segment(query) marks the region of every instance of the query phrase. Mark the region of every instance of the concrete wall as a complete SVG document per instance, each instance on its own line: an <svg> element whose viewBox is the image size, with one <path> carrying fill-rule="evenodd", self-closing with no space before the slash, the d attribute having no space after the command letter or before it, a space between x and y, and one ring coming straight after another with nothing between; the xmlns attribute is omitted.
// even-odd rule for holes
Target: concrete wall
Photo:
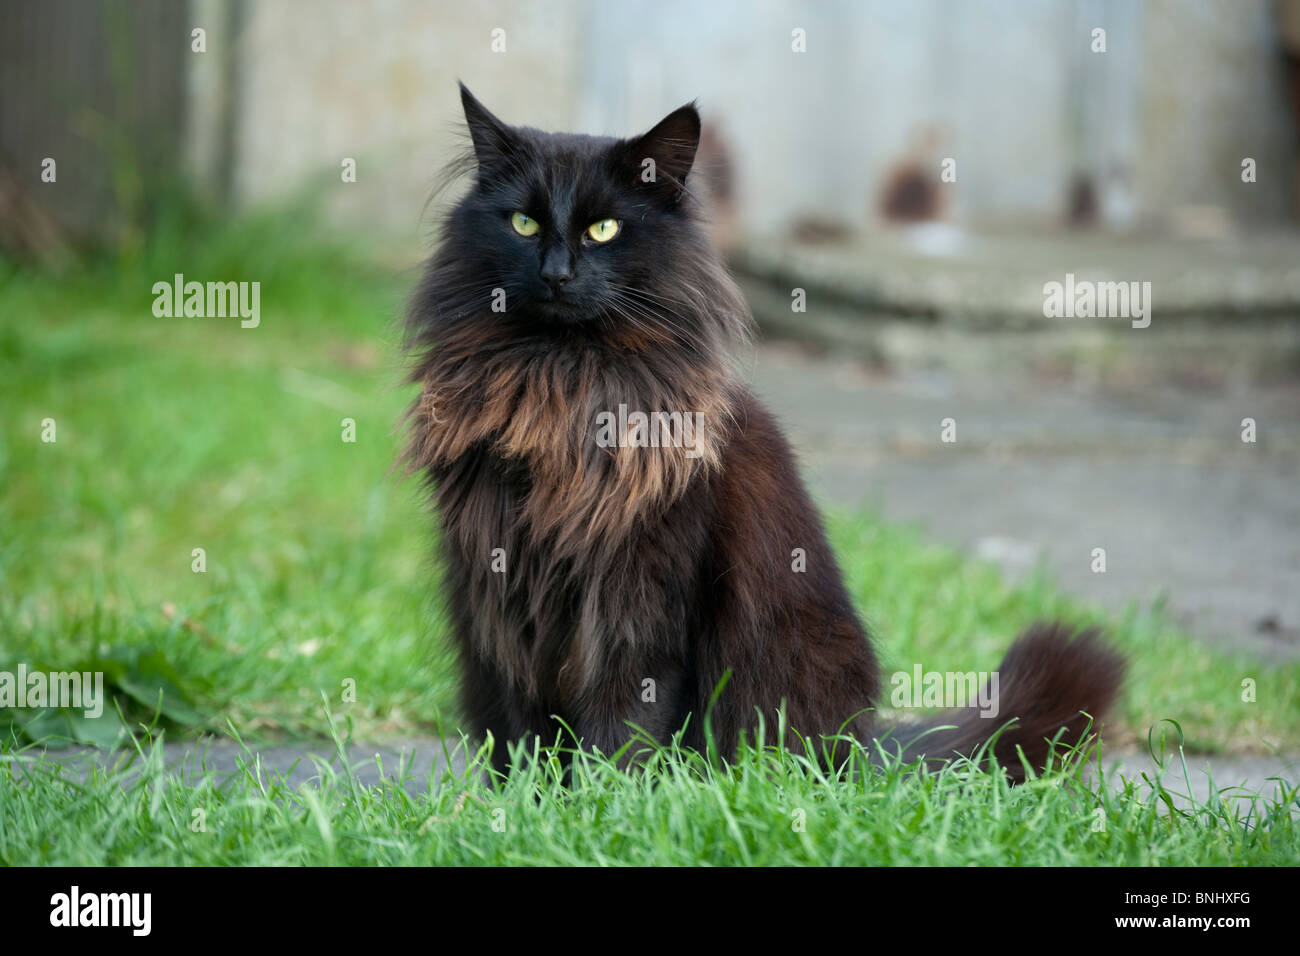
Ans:
<svg viewBox="0 0 1300 956"><path fill-rule="evenodd" d="M218 58L195 61L191 85L200 103L191 139L211 145L195 150L194 160L211 184L219 172L204 163L215 152L222 109L235 111L230 201L241 207L304 187L324 191L337 211L354 222L414 235L429 221L423 210L439 171L453 153L463 129L456 83L462 78L485 102L511 120L547 127L573 127L578 113L580 70L577 53L585 5L577 0L552 0L546 3L477 2L473 4L395 0L360 2L325 0L278 0L245 3L231 38L235 52L235 91L217 80ZM196 2L194 15L220 25L229 8L225 2ZM342 183L340 163L346 156L357 160L357 183ZM505 53L493 53L489 47L494 29L505 29Z"/></svg>
<svg viewBox="0 0 1300 956"><path fill-rule="evenodd" d="M956 158L959 182L942 187L947 217L977 228L1038 227L1060 221L1073 175L1091 174L1113 226L1174 223L1186 206L1211 206L1249 230L1281 221L1290 209L1296 137L1286 112L1270 0L964 0L825 0L815 3L726 0L563 0L461 3L421 0L251 0L232 30L234 92L218 78L219 56L192 57L195 163L212 180L222 112L232 108L230 197L243 206L303 185L314 173L340 216L387 230L416 235L434 174L450 153L459 116L457 77L508 122L624 135L639 131L682 102L697 98L732 146L738 173L740 223L752 231L781 230L802 216L859 225L875 218L882 178L909 156L937 173L940 158ZM218 21L226 4L195 0L193 17ZM347 155L360 162L357 184L340 183L338 163ZM1242 156L1258 160L1259 182L1248 186L1239 181ZM1104 55L1089 50L1095 25L1108 31ZM791 30L806 30L807 53L791 51ZM493 29L505 30L505 52L492 51Z"/></svg>

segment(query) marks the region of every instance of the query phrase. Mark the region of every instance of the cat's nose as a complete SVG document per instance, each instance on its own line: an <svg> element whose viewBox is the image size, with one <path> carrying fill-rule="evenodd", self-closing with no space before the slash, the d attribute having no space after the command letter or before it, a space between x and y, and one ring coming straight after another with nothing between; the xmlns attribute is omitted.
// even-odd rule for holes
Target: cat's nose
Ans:
<svg viewBox="0 0 1300 956"><path fill-rule="evenodd" d="M540 276L549 285L553 292L558 292L562 286L573 278L573 271L567 250L557 247L547 253L543 261Z"/></svg>
<svg viewBox="0 0 1300 956"><path fill-rule="evenodd" d="M572 278L572 274L567 270L562 271L542 271L542 279L548 284L553 291L558 291Z"/></svg>

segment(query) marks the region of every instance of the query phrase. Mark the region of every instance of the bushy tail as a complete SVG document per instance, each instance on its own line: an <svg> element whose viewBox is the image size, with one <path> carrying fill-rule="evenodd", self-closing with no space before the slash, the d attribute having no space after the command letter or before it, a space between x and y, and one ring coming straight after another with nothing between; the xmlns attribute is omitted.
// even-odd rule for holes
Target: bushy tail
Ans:
<svg viewBox="0 0 1300 956"><path fill-rule="evenodd" d="M1045 766L1052 741L1059 738L1057 752L1076 744L1110 709L1121 687L1125 669L1124 659L1091 628L1077 632L1061 622L1040 622L1029 627L1010 647L998 670L999 707L997 717L984 717L977 706L951 710L921 725L900 725L883 730L876 739L887 752L900 753L907 763L923 758L928 766L938 767L957 756L970 757L1001 728L990 750L1012 781L1023 782L1026 773L1018 749L1036 772Z"/></svg>

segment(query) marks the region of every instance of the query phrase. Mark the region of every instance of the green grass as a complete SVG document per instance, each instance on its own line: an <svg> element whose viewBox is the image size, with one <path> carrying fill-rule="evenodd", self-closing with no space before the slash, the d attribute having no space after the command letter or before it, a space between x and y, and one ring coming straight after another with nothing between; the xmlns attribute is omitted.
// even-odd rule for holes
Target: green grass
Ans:
<svg viewBox="0 0 1300 956"><path fill-rule="evenodd" d="M450 781L430 798L360 791L345 775L317 789L289 791L255 779L179 781L145 758L145 781L71 780L21 748L35 738L105 743L146 725L174 739L232 728L247 741L327 734L321 698L364 740L456 727L454 668L439 610L429 515L416 485L392 473L399 413L406 402L392 326L415 274L396 274L312 239L312 228L280 215L209 230L175 219L135 256L48 276L0 262L0 669L103 670L125 720L83 721L61 712L0 712L0 765L14 786L0 785L0 862L170 863L425 862L1014 862L1063 863L1296 862L1292 792L1255 808L1248 827L1222 807L1184 818L1122 794L1094 795L1068 773L1014 791L969 767L931 778L897 770L864 779L828 781L791 755L751 750L732 773L668 752L649 773L624 774L594 763L565 790L548 780L545 762L496 789L471 776ZM992 568L926 542L918 529L885 524L868 514L830 516L831 536L860 610L875 629L886 668L992 669L1016 632L1038 616L1102 622L1131 659L1131 679L1106 744L1139 742L1164 717L1180 721L1189 750L1272 752L1300 740L1300 665L1271 666L1192 643L1156 610L1134 610L1114 620L1062 597L1045 577L1009 588ZM261 327L241 330L237 319L155 319L150 288L176 271L190 278L261 281ZM1091 833L1088 815L1100 800L1111 823L1106 834ZM507 808L508 839L490 828L492 808ZM191 809L208 807L207 834L190 831ZM808 810L806 832L790 830L792 807ZM1257 681L1256 703L1241 701L1242 679ZM341 441L343 418L356 420L356 443ZM40 441L45 418L56 420L57 442ZM195 547L206 552L206 573L191 570Z"/></svg>
<svg viewBox="0 0 1300 956"><path fill-rule="evenodd" d="M0 758L0 861L60 865L701 865L1297 865L1297 787L1279 783L1271 795L1167 807L1168 794L1155 779L1157 798L1142 798L1135 783L1095 787L1083 775L1084 761L1078 752L1063 766L1015 788L971 762L959 761L938 774L868 766L864 750L852 743L853 760L843 771L828 776L815 762L774 747L745 747L727 768L674 747L657 748L641 767L628 771L593 755L578 756L572 778L564 782L554 760L535 755L505 780L488 781L481 751L460 771L430 775L427 792L413 797L403 785L369 788L320 760L320 781L293 788L280 777L266 775L249 753L240 771L226 779L203 771L183 780L165 769L157 750L139 749L130 779L120 769L83 781L17 753Z"/></svg>

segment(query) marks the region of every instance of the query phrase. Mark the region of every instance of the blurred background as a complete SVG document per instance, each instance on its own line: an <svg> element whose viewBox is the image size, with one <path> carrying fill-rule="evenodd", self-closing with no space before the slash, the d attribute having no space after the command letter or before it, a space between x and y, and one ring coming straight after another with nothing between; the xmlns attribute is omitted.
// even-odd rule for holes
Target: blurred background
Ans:
<svg viewBox="0 0 1300 956"><path fill-rule="evenodd" d="M1053 230L1069 225L1160 235L1218 238L1294 222L1297 212L1295 3L1092 0L849 2L660 2L650 15L637 3L552 0L548 3L296 2L138 0L119 4L52 0L4 4L3 45L6 96L2 143L11 177L52 153L101 172L41 197L64 228L101 239L134 199L112 177L128 149L144 171L177 170L231 210L276 197L346 156L357 158L364 175L328 200L355 227L404 235L438 165L448 157L458 78L509 122L627 136L686 100L699 99L733 173L732 214L742 236L862 234L883 220L942 221L972 232ZM955 158L958 189L944 189L933 172L945 157ZM1260 170L1250 188L1241 188L1240 163L1249 156ZM205 31L202 54L189 39L195 26Z"/></svg>
<svg viewBox="0 0 1300 956"><path fill-rule="evenodd" d="M856 0L721 2L227 0L3 1L0 7L0 355L8 374L0 474L9 526L6 627L51 648L118 607L152 644L217 656L193 669L213 671L232 645L322 659L366 632L414 648L423 612L407 591L400 626L392 621L392 587L424 589L418 496L384 481L402 396L391 328L433 235L440 203L428 203L439 170L461 143L457 79L507 123L630 136L691 99L707 119L696 176L709 193L711 225L753 307L761 332L745 368L790 430L816 494L832 509L866 509L1029 583L1047 574L1066 594L1122 614L1155 609L1211 647L1293 669L1300 652L1300 28L1300 0ZM262 281L262 326L152 317L150 286L177 271L198 279ZM1076 279L1152 283L1151 323L1044 317L1044 285ZM371 709L372 726L403 728L402 709L449 698L448 671L417 687L399 656L374 681L401 692ZM283 696L314 692L283 684L272 704L265 672L224 675L221 698L249 721L285 722ZM889 632L983 630L974 649L994 654L992 619L927 622L864 596ZM229 610L250 574L308 615L295 623ZM81 462L78 480L28 441L46 416L61 420ZM208 538L230 546L211 565L228 588L219 599L190 580L191 547ZM331 435L344 415L360 423L359 453ZM349 599L321 605L311 596L342 580ZM169 591L155 575L179 567ZM309 530L280 524L309 514Z"/></svg>

